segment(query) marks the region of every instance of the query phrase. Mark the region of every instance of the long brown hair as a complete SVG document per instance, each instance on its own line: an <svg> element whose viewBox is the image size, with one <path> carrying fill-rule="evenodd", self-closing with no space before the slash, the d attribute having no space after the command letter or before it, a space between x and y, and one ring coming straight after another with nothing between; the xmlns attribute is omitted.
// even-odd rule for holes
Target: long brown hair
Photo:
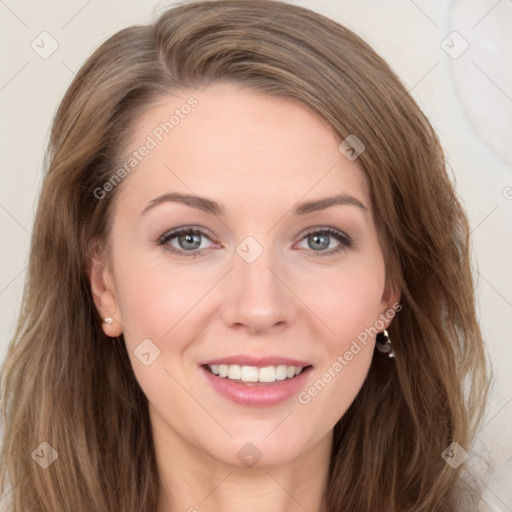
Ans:
<svg viewBox="0 0 512 512"><path fill-rule="evenodd" d="M135 378L124 344L113 343L105 335L91 295L88 268L90 240L107 240L116 189L99 201L94 194L121 164L123 151L135 124L153 101L174 91L207 86L217 80L230 80L276 97L297 100L321 116L342 139L354 134L366 147L359 160L367 175L388 277L400 288L402 308L388 330L397 356L394 361L376 351L366 381L352 405L335 426L329 476L324 495L326 510L362 512L454 511L463 467L451 468L440 455L454 441L468 450L483 412L488 386L486 356L475 312L467 220L447 174L442 148L428 120L388 65L357 34L308 9L271 0L189 1L166 11L152 25L126 27L104 42L83 65L66 93L55 116L45 163L46 171L36 215L22 311L2 369L1 385L3 438L1 455L0 490L11 491L12 511L155 512L160 492L147 400ZM35 463L34 449L50 451L45 441L58 453L58 459L46 469Z"/></svg>

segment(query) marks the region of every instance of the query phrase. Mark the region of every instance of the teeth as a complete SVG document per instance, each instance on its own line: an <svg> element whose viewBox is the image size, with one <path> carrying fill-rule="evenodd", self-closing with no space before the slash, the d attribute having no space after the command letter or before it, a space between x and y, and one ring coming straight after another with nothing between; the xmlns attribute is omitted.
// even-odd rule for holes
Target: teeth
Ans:
<svg viewBox="0 0 512 512"><path fill-rule="evenodd" d="M228 368L228 373L227 377L232 380L239 380L241 376L240 367L239 365L229 365Z"/></svg>
<svg viewBox="0 0 512 512"><path fill-rule="evenodd" d="M240 380L244 382L261 382L268 383L291 378L300 374L303 368L299 367L283 365L262 367L214 364L215 365L208 365L213 374L233 380Z"/></svg>

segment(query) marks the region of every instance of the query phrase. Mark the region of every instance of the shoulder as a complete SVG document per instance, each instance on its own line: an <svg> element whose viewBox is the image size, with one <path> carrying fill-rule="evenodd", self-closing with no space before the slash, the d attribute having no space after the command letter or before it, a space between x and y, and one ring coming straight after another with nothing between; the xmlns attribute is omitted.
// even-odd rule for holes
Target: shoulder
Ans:
<svg viewBox="0 0 512 512"><path fill-rule="evenodd" d="M497 468L490 477L486 486L483 492L479 507L477 512L509 512L512 508L512 459L509 459L507 463Z"/></svg>

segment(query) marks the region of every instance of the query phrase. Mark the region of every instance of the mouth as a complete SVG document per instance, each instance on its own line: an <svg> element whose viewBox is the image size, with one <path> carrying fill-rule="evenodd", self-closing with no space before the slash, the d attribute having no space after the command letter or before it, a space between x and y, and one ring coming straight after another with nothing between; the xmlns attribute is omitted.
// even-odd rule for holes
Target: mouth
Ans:
<svg viewBox="0 0 512 512"><path fill-rule="evenodd" d="M262 384L266 385L275 383L281 381L291 380L312 368L312 365L298 366L284 364L275 366L253 366L233 364L203 364L202 366L207 372L220 378L236 382L252 385Z"/></svg>
<svg viewBox="0 0 512 512"><path fill-rule="evenodd" d="M313 369L313 365L297 366L293 365L261 366L247 366L235 364L223 364L213 363L200 365L201 372L214 390L220 396L240 406L253 407L271 407L290 400L306 386Z"/></svg>

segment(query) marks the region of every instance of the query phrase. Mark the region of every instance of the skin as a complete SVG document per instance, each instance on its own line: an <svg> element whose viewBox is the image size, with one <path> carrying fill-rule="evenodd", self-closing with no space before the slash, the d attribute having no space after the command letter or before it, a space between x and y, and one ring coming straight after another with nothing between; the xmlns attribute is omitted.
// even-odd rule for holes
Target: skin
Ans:
<svg viewBox="0 0 512 512"><path fill-rule="evenodd" d="M273 98L233 83L215 83L203 91L192 90L163 98L137 125L129 147L139 148L154 129L193 94L199 104L126 177L117 192L108 252L98 250L92 261L91 285L100 316L114 318L113 325L103 324L107 336L123 335L136 378L148 398L157 458L164 489L159 511L320 511L332 440L332 429L354 400L366 377L374 351L374 337L353 358L308 404L300 404L296 396L277 405L262 408L241 406L216 393L198 366L202 361L231 354L282 355L307 361L313 365L305 391L344 353L363 330L375 325L399 298L397 290L385 286L385 266L376 231L366 178L358 161L350 161L337 149L341 140L324 121L300 103ZM171 254L156 242L161 235L179 226L201 227L208 233L200 238L202 254L195 258ZM151 200L167 192L179 192L206 197L224 204L226 213L219 217L176 202L165 202L140 215ZM290 214L296 203L346 193L366 206L338 205L297 217ZM320 241L320 250L307 231L328 226L347 234L353 241L349 248L330 235ZM254 262L248 264L235 250L247 236L252 236L264 250ZM159 347L160 355L146 367L133 352L145 338ZM248 441L257 447L262 457L254 467L246 467L236 454ZM198 251L176 237L166 243L185 252ZM321 256L340 246L342 251Z"/></svg>

